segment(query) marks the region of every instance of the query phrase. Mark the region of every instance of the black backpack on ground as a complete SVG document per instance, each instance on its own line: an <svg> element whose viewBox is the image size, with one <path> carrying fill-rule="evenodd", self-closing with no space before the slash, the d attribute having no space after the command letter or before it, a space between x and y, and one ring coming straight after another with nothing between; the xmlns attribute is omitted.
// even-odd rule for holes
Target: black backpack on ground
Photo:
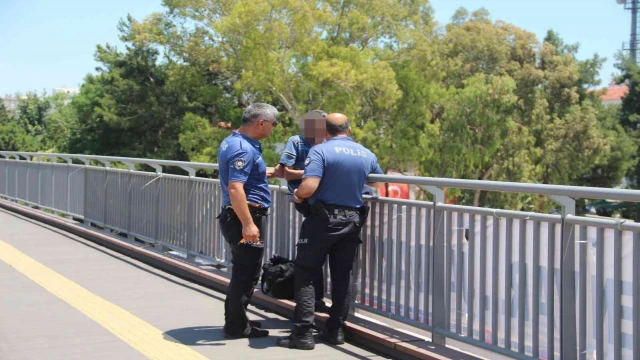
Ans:
<svg viewBox="0 0 640 360"><path fill-rule="evenodd" d="M262 268L263 270L261 281L261 288L263 293L266 294L271 293L272 296L279 299L294 299L293 282L294 265L291 260L277 255L274 255L269 261L264 264Z"/></svg>

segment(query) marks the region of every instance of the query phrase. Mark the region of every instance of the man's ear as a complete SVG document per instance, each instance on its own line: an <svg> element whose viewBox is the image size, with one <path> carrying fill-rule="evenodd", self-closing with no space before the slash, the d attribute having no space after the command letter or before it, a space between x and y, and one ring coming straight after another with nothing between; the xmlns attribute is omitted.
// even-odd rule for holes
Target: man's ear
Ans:
<svg viewBox="0 0 640 360"><path fill-rule="evenodd" d="M350 136L352 131L351 127L349 127L347 131L347 135Z"/></svg>

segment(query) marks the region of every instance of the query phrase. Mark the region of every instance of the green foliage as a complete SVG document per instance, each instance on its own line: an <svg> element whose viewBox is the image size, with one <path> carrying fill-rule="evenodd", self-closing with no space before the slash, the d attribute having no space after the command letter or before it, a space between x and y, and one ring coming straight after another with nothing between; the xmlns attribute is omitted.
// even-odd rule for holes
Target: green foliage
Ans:
<svg viewBox="0 0 640 360"><path fill-rule="evenodd" d="M7 151L32 151L36 145L34 139L28 135L24 128L17 122L15 118L10 115L7 110L2 99L0 99L0 149Z"/></svg>
<svg viewBox="0 0 640 360"><path fill-rule="evenodd" d="M158 52L154 49L147 47L129 47L125 54L108 45L98 47L95 59L102 64L97 75L88 75L79 95L74 98L72 102L78 113L79 119L79 126L71 141L70 147L72 151L145 158L174 158L185 159L178 149L178 136L180 132L180 121L184 113L185 100L182 94L167 86L169 76L164 66L157 63Z"/></svg>
<svg viewBox="0 0 640 360"><path fill-rule="evenodd" d="M448 24L436 25L428 0L404 1L374 0L240 0L236 1L164 0L166 11L152 14L140 22L128 16L118 26L125 49L99 44L95 56L100 65L97 74L88 74L79 94L72 101L29 94L14 119L0 110L0 147L215 162L220 141L230 133L217 125L229 123L238 128L243 107L257 101L273 103L281 112L279 125L264 143L267 164L275 165L279 157L274 148L298 131L298 123L308 110L321 108L329 112L342 112L351 117L354 137L376 153L383 168L426 176L613 187L629 173L640 174L636 165L640 117L640 69L622 61L623 79L634 84L622 107L603 107L594 91L604 59L597 55L585 60L576 59L579 44L565 44L559 34L550 30L542 41L528 31L501 21L492 21L488 10L459 9ZM448 189L447 194L459 203L542 211L552 208L548 200L528 195L471 192Z"/></svg>
<svg viewBox="0 0 640 360"><path fill-rule="evenodd" d="M50 97L45 93L39 96L35 93L28 93L23 96L17 93L16 97L20 99L15 116L10 115L2 103L0 107L0 149L11 151L19 151L66 152L70 135L76 123L77 118L74 108L69 105L67 95L59 94Z"/></svg>
<svg viewBox="0 0 640 360"><path fill-rule="evenodd" d="M627 83L629 86L629 92L625 97L620 108L620 124L632 137L636 144L636 148L632 154L636 164L628 173L628 174L635 188L640 188L640 164L638 160L640 153L637 148L637 145L640 140L640 66L634 63L628 58L619 55L617 68L623 72L617 80L620 83Z"/></svg>
<svg viewBox="0 0 640 360"><path fill-rule="evenodd" d="M183 119L181 133L179 137L179 142L182 150L186 153L190 160L194 162L217 163L218 149L220 143L229 135L228 131L212 127L206 119L192 113L187 113Z"/></svg>
<svg viewBox="0 0 640 360"><path fill-rule="evenodd" d="M28 135L33 137L40 141L44 138L45 132L45 118L52 108L52 101L44 92L41 97L32 92L27 94L23 97L18 94L17 97L21 99L17 107L17 115L16 119L20 126L24 128Z"/></svg>

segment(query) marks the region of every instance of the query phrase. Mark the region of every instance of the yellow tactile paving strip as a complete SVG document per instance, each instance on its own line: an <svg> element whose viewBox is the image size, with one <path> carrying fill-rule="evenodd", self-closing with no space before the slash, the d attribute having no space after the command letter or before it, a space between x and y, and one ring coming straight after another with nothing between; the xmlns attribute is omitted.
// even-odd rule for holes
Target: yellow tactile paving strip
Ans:
<svg viewBox="0 0 640 360"><path fill-rule="evenodd" d="M6 263L42 287L96 322L148 358L160 360L207 360L205 356L167 336L162 331L125 310L112 303L107 301L36 261L0 239L0 260Z"/></svg>

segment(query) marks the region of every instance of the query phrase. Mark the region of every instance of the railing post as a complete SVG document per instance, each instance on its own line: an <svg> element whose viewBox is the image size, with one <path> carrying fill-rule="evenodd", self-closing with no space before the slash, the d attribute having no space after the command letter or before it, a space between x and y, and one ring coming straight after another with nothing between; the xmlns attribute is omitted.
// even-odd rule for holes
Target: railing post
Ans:
<svg viewBox="0 0 640 360"><path fill-rule="evenodd" d="M19 185L18 177L19 163L20 159L19 155L14 155L14 156L16 160L16 164L14 173L15 183L14 196L14 200L17 204L19 202L18 191L18 183Z"/></svg>
<svg viewBox="0 0 640 360"><path fill-rule="evenodd" d="M90 226L90 222L86 221L87 215L86 209L87 205L88 187L88 180L89 172L90 160L83 158L79 159L84 163L84 187L82 197L82 212L83 222Z"/></svg>
<svg viewBox="0 0 640 360"><path fill-rule="evenodd" d="M162 167L158 165L150 165L155 169L156 173L156 178L152 181L156 181L155 202L154 212L155 232L153 241L160 241L159 237L160 233L160 179L162 176ZM164 250L164 246L160 247Z"/></svg>
<svg viewBox="0 0 640 360"><path fill-rule="evenodd" d="M57 161L57 157L53 156L48 159L51 161L51 179L52 181L50 185L51 191L51 206L50 208L53 213L55 210L55 171L54 173L55 164Z"/></svg>
<svg viewBox="0 0 640 360"><path fill-rule="evenodd" d="M71 217L70 212L70 203L71 195L70 197L71 189L71 177L70 179L71 174L70 170L72 161L71 158L65 157L60 157L67 162L67 192L66 211L66 215Z"/></svg>
<svg viewBox="0 0 640 360"><path fill-rule="evenodd" d="M26 188L25 195L25 202L29 207L29 177L30 167L31 157L29 156L24 156L27 161L28 164L26 166L26 179L25 184Z"/></svg>
<svg viewBox="0 0 640 360"><path fill-rule="evenodd" d="M7 199L9 198L8 187L8 175L9 163L7 160L7 162L5 165L5 194L4 194ZM5 159L9 160L9 155L8 155L4 157L7 158Z"/></svg>
<svg viewBox="0 0 640 360"><path fill-rule="evenodd" d="M280 255L285 257L289 256L290 244L291 242L289 238L291 231L289 231L292 221L292 215L289 202L290 200L288 193L288 182L284 179L278 179L279 183L279 189L275 191L274 202L272 206L271 214L275 214L276 207L281 207L284 209L280 211L282 216L279 216L274 223L276 227L276 236L273 242L273 249ZM325 277L325 281L323 284L325 292L326 290L326 283L327 279ZM269 257L271 254L267 254Z"/></svg>
<svg viewBox="0 0 640 360"><path fill-rule="evenodd" d="M42 157L36 157L36 158L38 162L38 195L37 204L39 208L42 206L41 193L41 179L42 161Z"/></svg>
<svg viewBox="0 0 640 360"><path fill-rule="evenodd" d="M108 200L108 183L109 173L108 169L109 169L111 164L109 161L103 160L97 160L102 163L105 167L104 168L105 177L104 184L104 194L103 215L103 224L102 222L103 227L106 227L107 222ZM107 229L102 229L105 230Z"/></svg>
<svg viewBox="0 0 640 360"><path fill-rule="evenodd" d="M131 234L132 230L132 213L133 199L132 201L133 172L135 168L134 164L130 162L123 162L128 168L128 182L127 197L126 216L127 222L126 226L127 238L130 240L134 240Z"/></svg>
<svg viewBox="0 0 640 360"><path fill-rule="evenodd" d="M566 222L568 218L575 215L575 200L564 196L548 196L554 201L562 206L562 222L560 264L560 353L560 357L564 360L568 360L577 359L577 351L576 326L577 322L575 308L576 304L575 267L575 243L573 230L575 226Z"/></svg>
<svg viewBox="0 0 640 360"><path fill-rule="evenodd" d="M186 208L187 210L186 218L187 228L186 238L187 260L195 262L197 253L195 237L197 220L195 214L196 203L194 194L195 192L195 183L194 179L196 176L195 169L188 167L182 167L182 169L188 172L189 179L188 182L188 191ZM192 250L193 254L190 253Z"/></svg>
<svg viewBox="0 0 640 360"><path fill-rule="evenodd" d="M449 290L445 285L445 267L451 264L445 264L445 234L446 228L444 211L439 209L439 205L445 204L445 194L443 190L439 188L431 186L421 186L422 189L433 195L434 203L434 220L432 223L432 230L433 248L431 261L431 265L433 280L433 288L432 295L433 301L431 306L432 318L432 340L435 344L446 345L446 336L440 332L448 329L446 322L446 315L449 310L449 305L445 301L445 291ZM428 313L424 315L428 320ZM429 279L425 279L427 285Z"/></svg>

